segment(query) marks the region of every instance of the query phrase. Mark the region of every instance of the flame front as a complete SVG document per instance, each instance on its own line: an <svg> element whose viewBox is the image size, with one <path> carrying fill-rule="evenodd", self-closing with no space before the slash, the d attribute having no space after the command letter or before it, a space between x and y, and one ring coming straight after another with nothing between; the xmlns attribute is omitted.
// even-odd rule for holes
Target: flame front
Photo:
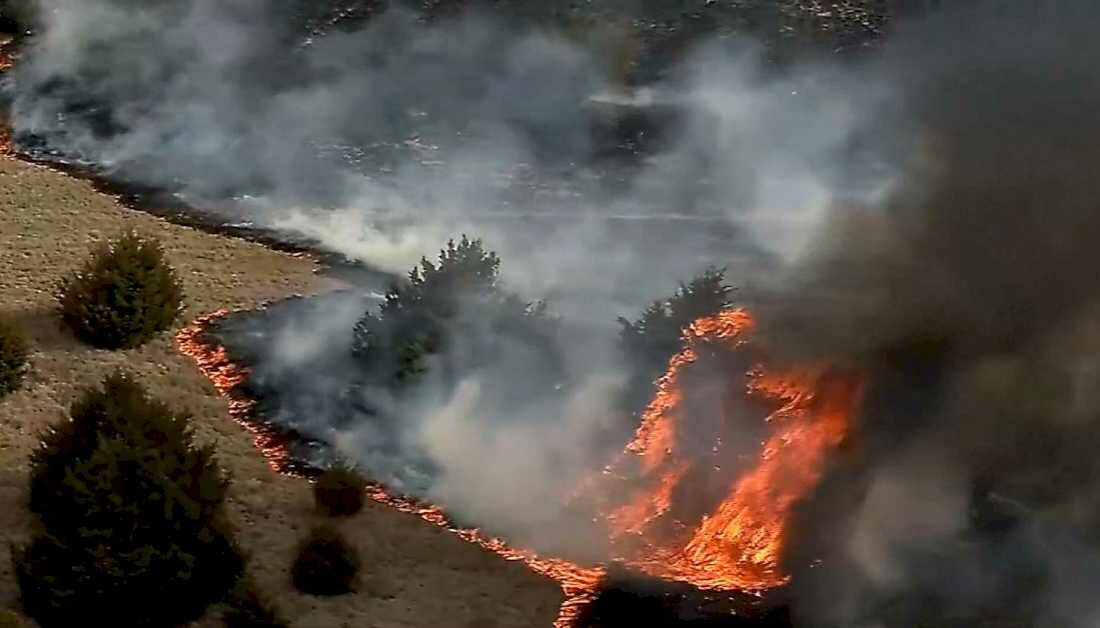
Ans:
<svg viewBox="0 0 1100 628"><path fill-rule="evenodd" d="M552 628L568 628L574 625L582 610L595 594L606 572L602 566L582 566L563 559L541 556L532 551L512 547L502 539L486 535L479 530L454 527L441 507L403 496L391 494L381 485L373 484L367 487L367 495L374 501L403 512L413 514L425 521L444 528L466 541L480 546L510 561L521 561L534 572L560 583L564 598ZM249 378L249 371L231 361L225 347L207 343L206 333L211 324L229 314L229 310L219 310L195 320L176 333L175 342L178 350L193 360L218 393L228 401L230 417L252 434L257 447L275 472L293 475L295 469L291 462L286 440L259 421L255 414L255 401L237 396L237 388Z"/></svg>
<svg viewBox="0 0 1100 628"><path fill-rule="evenodd" d="M695 522L679 521L672 502L678 490L693 490L688 479L701 464L711 464L681 451L680 441L686 430L684 370L699 360L699 342L711 342L735 350L747 342L755 322L744 310L729 310L696 321L683 332L684 349L672 356L634 436L617 459L600 474L591 476L575 491L574 498L591 497L609 533L613 559L650 576L687 583L701 589L759 592L785 584L790 579L780 569L792 507L808 495L820 479L829 453L844 439L862 394L862 378L831 373L820 366L793 373L772 373L757 365L744 374L744 397L768 403L777 408L763 417L772 432L761 444L753 465L740 473L712 511ZM511 561L521 561L533 571L559 582L565 597L553 628L574 626L585 605L594 598L607 571L603 566L585 566L516 547L478 530L454 527L441 507L390 493L380 484L367 488L371 500L424 519ZM274 470L285 473L292 472L285 441L255 421L253 401L236 397L234 391L248 376L248 370L231 363L224 348L206 344L202 338L209 324L229 312L221 311L200 318L176 334L179 351L193 358L220 394L229 399L231 416L249 430ZM604 496L622 494L607 483L627 481L635 487L620 504ZM714 435L714 452L721 451L721 434ZM720 426L728 417L717 417Z"/></svg>
<svg viewBox="0 0 1100 628"><path fill-rule="evenodd" d="M271 468L278 473L289 473L293 468L285 439L254 418L255 400L237 396L236 390L250 375L249 371L231 361L224 347L206 344L204 337L208 327L215 321L228 315L229 310L219 310L195 320L175 333L175 344L179 352L193 359L200 370L211 383L219 395L227 399L230 417L253 436L254 443L261 452Z"/></svg>
<svg viewBox="0 0 1100 628"><path fill-rule="evenodd" d="M636 487L624 503L603 510L616 559L651 576L688 583L700 589L753 591L759 592L785 584L790 578L780 570L792 506L807 496L821 478L828 453L846 437L850 420L861 398L862 382L859 377L837 375L820 366L795 373L771 374L761 365L747 372L744 396L778 406L762 419L771 425L772 434L761 444L756 464L739 476L712 512L694 524L676 519L672 501L677 490L693 490L684 484L695 466L708 462L678 450L678 434L685 431L683 370L698 360L696 345L701 341L717 342L734 349L745 343L754 326L752 317L743 310L729 310L696 321L684 331L684 348L670 359L666 373L658 379L654 398L643 413L641 424L621 456L603 474L615 482L629 481ZM598 491L599 482L588 482L583 492ZM714 452L721 449L720 435L714 435ZM668 518L668 525L655 525Z"/></svg>

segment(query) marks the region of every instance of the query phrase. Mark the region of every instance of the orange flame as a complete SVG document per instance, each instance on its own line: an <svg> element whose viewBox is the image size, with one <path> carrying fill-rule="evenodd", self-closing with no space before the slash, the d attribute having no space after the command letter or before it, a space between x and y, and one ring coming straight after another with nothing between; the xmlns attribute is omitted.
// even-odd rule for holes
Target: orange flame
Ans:
<svg viewBox="0 0 1100 628"><path fill-rule="evenodd" d="M558 616L553 624L553 628L568 628L574 625L582 609L595 595L606 571L602 566L589 567L581 566L564 559L540 556L533 551L511 547L505 540L485 535L477 529L453 527L443 509L439 506L426 504L411 498L389 494L383 486L373 485L368 488L368 496L375 501L402 511L415 514L426 521L446 529L463 539L495 553L509 561L521 561L535 573L554 580L560 584L565 598L560 607Z"/></svg>
<svg viewBox="0 0 1100 628"><path fill-rule="evenodd" d="M16 42L14 38L5 38L0 41L0 73L6 72L14 67L16 58Z"/></svg>
<svg viewBox="0 0 1100 628"><path fill-rule="evenodd" d="M225 348L221 346L212 346L205 343L204 337L209 325L228 315L231 311L222 309L198 318L177 332L174 339L178 351L194 360L199 369L215 388L219 395L227 399L230 417L253 436L254 443L273 470L279 473L288 473L293 469L285 439L255 419L255 401L239 394L237 388L249 378L250 370L232 363Z"/></svg>
<svg viewBox="0 0 1100 628"><path fill-rule="evenodd" d="M14 39L0 40L0 75L5 74L13 68L15 63L15 56L16 52ZM12 130L10 122L8 118L9 114L5 113L0 120L0 156L7 156L13 154L12 145Z"/></svg>
<svg viewBox="0 0 1100 628"><path fill-rule="evenodd" d="M687 583L701 589L759 592L785 584L790 578L780 571L787 524L793 506L807 495L820 479L828 453L846 437L850 419L859 404L863 387L862 378L832 374L820 366L789 374L771 374L759 365L746 373L745 395L779 406L763 419L773 426L773 434L762 443L757 464L739 477L715 509L692 527L673 518L672 532L655 530L654 522L673 516L672 498L697 463L676 449L684 420L682 409L685 393L680 379L684 369L699 359L694 345L700 341L720 342L733 349L742 345L753 328L753 318L744 310L729 310L696 321L683 332L684 349L672 356L631 442L605 472L583 482L573 497L597 493L604 480L631 478L644 484L623 503L600 510L612 541L637 540L611 557L650 576ZM559 558L542 556L475 529L454 527L441 507L391 493L376 483L367 489L371 500L417 516L511 561L521 561L534 572L558 581L565 597L553 628L573 627L586 604L595 597L607 570L602 566L584 566ZM248 370L231 363L223 347L204 344L203 335L211 323L229 313L223 310L198 319L176 334L178 350L194 359L199 368L229 402L230 415L252 433L258 447L275 471L292 473L285 441L256 423L254 402L240 397L236 390L248 377ZM633 461L639 470L636 474L622 470ZM720 436L715 436L715 452L722 445Z"/></svg>
<svg viewBox="0 0 1100 628"><path fill-rule="evenodd" d="M774 432L762 445L758 463L739 478L714 510L693 528L674 519L671 533L664 527L655 531L653 523L672 514L672 497L697 462L677 451L677 432L683 428L682 405L685 395L680 379L683 369L699 359L693 344L700 340L718 341L736 349L753 329L753 318L744 310L729 310L696 321L684 331L685 348L671 358L666 372L658 381L654 398L644 411L641 425L621 457L604 473L620 479L632 476L629 472L615 473L635 458L644 487L633 492L626 503L604 513L612 541L634 540L614 558L651 576L688 583L700 589L762 591L785 584L790 579L780 571L787 523L793 506L813 489L823 472L827 454L846 437L850 419L861 397L862 383L859 377L834 375L819 367L792 374L772 375L759 365L747 373L746 396L780 405L764 420L774 425ZM722 446L717 434L714 452Z"/></svg>

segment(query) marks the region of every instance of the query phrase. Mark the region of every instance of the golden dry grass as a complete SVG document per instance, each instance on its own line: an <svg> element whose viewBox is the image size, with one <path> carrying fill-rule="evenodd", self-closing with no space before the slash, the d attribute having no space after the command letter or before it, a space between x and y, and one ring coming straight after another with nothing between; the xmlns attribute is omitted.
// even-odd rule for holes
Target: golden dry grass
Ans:
<svg viewBox="0 0 1100 628"><path fill-rule="evenodd" d="M61 418L80 388L96 383L119 365L135 373L153 394L190 413L200 441L215 442L219 461L231 474L230 510L243 548L253 557L249 569L256 581L274 597L296 627L364 627L521 628L550 626L561 597L556 584L532 574L524 566L502 560L414 517L372 503L357 517L342 524L363 555L366 578L359 594L325 599L299 595L290 587L288 569L294 547L317 517L307 482L272 474L244 431L227 419L227 406L191 362L175 350L169 333L134 351L108 352L89 349L59 327L52 310L52 291L59 277L80 264L93 242L116 235L126 226L161 239L186 288L187 310L180 324L197 315L221 308L250 308L288 295L329 290L331 283L315 274L312 261L275 252L254 243L203 233L124 208L88 184L52 171L9 159L0 159L0 315L9 317L28 334L33 350L31 372L23 389L0 401L0 607L16 608L18 593L10 565L9 545L26 537L28 514L24 504L27 460L43 427ZM212 613L201 625L219 625Z"/></svg>

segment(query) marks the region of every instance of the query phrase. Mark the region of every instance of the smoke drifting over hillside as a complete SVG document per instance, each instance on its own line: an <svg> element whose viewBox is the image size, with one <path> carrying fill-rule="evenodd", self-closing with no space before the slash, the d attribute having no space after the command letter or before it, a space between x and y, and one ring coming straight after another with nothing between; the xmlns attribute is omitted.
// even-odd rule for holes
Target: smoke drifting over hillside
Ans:
<svg viewBox="0 0 1100 628"><path fill-rule="evenodd" d="M40 35L13 79L16 140L44 143L137 180L179 190L199 205L227 206L226 197L236 197L235 217L303 232L328 246L389 270L402 271L448 236L474 229L507 259L509 278L538 296L585 293L587 300L609 295L619 311L665 292L653 285L671 285L738 247L738 256L759 254L753 232L773 251L798 247L800 224L825 202L839 161L830 156L846 142L856 120L855 105L816 72L762 83L760 58L749 40L703 47L670 82L622 99L607 82L604 59L560 33L479 13L426 26L400 10L386 12L355 32L335 32L303 47L280 3L201 0L195 3L58 0L44 16ZM604 128L623 116L640 119L648 143L663 126L666 135L647 159L597 159L615 141Z"/></svg>
<svg viewBox="0 0 1100 628"><path fill-rule="evenodd" d="M676 111L659 146L627 167L598 160L594 113L617 100L593 52L562 36L475 14L425 27L400 12L385 13L358 32L334 33L302 48L273 4L247 0L136 4L119 0L56 0L13 83L15 132L147 183L178 188L197 203L223 202L242 218L309 234L325 245L389 270L403 270L460 230L481 234L501 254L506 280L527 297L548 296L567 324L587 330L565 346L574 388L541 425L521 420L545 408L502 406L510 382L473 375L451 396L427 394L411 431L440 473L428 494L519 531L547 517L548 498L573 480L559 471L595 463L579 455L609 414L620 365L602 326L711 263L732 265L732 280L756 285L762 343L781 360L828 360L869 371L872 391L860 426L860 464L840 462L809 511L850 504L833 525L827 573L844 575L797 590L811 626L907 626L929 606L970 612L1015 601L1041 625L1095 627L1100 610L1074 583L1097 575L1086 533L1100 529L1095 452L1100 440L1097 283L1091 270L1100 264L1100 142L1100 42L1091 30L1100 13L1090 2L1065 2L1054 8L975 2L898 28L882 51L858 63L816 59L772 72L749 41L702 42L664 82L632 95L632 112ZM968 536L974 486L1035 519L992 540ZM314 321L280 341L280 364L292 367L298 346L328 346L318 330L349 328Z"/></svg>

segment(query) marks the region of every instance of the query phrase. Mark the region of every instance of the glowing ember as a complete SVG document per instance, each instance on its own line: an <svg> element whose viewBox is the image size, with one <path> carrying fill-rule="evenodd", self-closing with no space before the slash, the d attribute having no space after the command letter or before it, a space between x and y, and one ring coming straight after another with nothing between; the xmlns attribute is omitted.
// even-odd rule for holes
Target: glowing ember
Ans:
<svg viewBox="0 0 1100 628"><path fill-rule="evenodd" d="M777 375L758 365L745 374L744 395L778 407L763 419L771 426L771 434L762 444L756 464L739 475L709 514L694 522L677 520L673 505L674 496L701 462L678 450L680 437L685 428L683 370L698 360L697 346L702 340L735 349L745 343L754 323L744 310L729 310L696 321L683 332L684 348L672 357L632 441L605 471L586 480L573 496L591 496L612 540L612 559L653 577L683 582L704 590L761 592L788 582L780 567L790 513L794 505L811 491L820 479L829 452L846 437L850 420L859 403L863 386L860 377L836 375L821 367ZM553 628L573 627L585 605L595 597L607 569L580 565L511 546L504 540L452 525L441 507L389 493L380 485L367 488L371 500L415 515L511 561L521 561L533 571L560 582L565 598ZM193 358L219 393L229 399L230 415L252 432L261 451L277 472L291 472L285 441L256 425L253 402L236 398L234 391L248 376L248 371L231 363L223 347L205 345L202 338L209 324L228 313L222 310L198 319L176 334L179 351ZM635 488L622 503L607 503L623 494L618 485L607 490L606 482L630 481ZM721 437L716 433L713 451L721 451ZM655 525L668 518L673 525Z"/></svg>

